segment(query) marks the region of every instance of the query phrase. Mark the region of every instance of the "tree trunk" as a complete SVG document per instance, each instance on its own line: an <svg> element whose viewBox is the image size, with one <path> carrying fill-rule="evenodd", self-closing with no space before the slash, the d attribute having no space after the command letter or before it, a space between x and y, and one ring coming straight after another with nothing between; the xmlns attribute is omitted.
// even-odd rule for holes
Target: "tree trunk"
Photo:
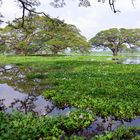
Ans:
<svg viewBox="0 0 140 140"><path fill-rule="evenodd" d="M112 50L113 56L117 56L118 54L118 53L117 49L114 49Z"/></svg>
<svg viewBox="0 0 140 140"><path fill-rule="evenodd" d="M51 50L53 54L53 55L57 55L59 49L58 48L56 45L53 45Z"/></svg>
<svg viewBox="0 0 140 140"><path fill-rule="evenodd" d="M114 51L113 54L113 56L117 56L118 54L118 53Z"/></svg>

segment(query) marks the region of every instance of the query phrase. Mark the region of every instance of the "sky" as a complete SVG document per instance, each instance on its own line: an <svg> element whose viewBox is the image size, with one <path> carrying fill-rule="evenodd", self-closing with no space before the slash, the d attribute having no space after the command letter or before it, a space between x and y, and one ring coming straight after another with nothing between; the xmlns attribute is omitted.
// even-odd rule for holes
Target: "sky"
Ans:
<svg viewBox="0 0 140 140"><path fill-rule="evenodd" d="M51 0L40 0L41 4L40 6L36 8L38 12L39 11L44 11L45 13L50 15L50 17L57 18L61 20L63 20L67 23L76 25L76 27L80 29L82 35L83 35L88 39L89 39L95 36L99 31L104 30L111 28L140 28L140 0L135 0L134 3L135 7L132 5L131 0L116 0L116 9L120 10L122 12L114 13L112 12L109 6L108 1L108 0L104 3L100 3L95 0L90 0L91 4L91 6L86 8L84 7L79 7L78 4L78 0L65 0L66 2L66 6L62 8L55 8L50 5ZM11 20L15 18L21 17L22 11L23 10L19 9L15 0L3 0L3 4L0 8L0 12L5 16L4 20L6 21Z"/></svg>

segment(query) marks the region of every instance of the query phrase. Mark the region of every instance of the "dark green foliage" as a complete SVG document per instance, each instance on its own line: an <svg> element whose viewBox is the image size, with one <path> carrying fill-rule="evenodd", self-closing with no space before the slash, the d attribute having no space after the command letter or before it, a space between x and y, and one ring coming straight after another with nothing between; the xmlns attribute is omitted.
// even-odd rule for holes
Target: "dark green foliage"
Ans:
<svg viewBox="0 0 140 140"><path fill-rule="evenodd" d="M75 110L77 111L71 112L73 111L69 112L68 117L66 117L62 118L61 123L61 128L62 128L66 131L70 132L74 130L78 130L79 128L79 130L86 127L90 125L93 120L93 117L91 113L86 111L79 110Z"/></svg>
<svg viewBox="0 0 140 140"><path fill-rule="evenodd" d="M31 73L27 75L28 80L29 79L33 79L36 78L43 79L47 77L47 74L39 73Z"/></svg>
<svg viewBox="0 0 140 140"><path fill-rule="evenodd" d="M12 114L6 114L2 112L0 112L0 121L1 119L0 126L0 130L1 134L0 138L1 140L10 139L19 140L24 140L31 139L29 140L43 138L48 138L52 139L57 137L57 138L62 136L64 133L64 131L57 128L58 119L56 118L48 118L44 116L45 117L35 117L31 114L26 115L18 113Z"/></svg>
<svg viewBox="0 0 140 140"><path fill-rule="evenodd" d="M13 139L14 140L30 140L41 139L41 138L45 140L59 139L66 134L67 131L73 132L76 130L77 130L81 129L90 125L93 120L93 116L91 115L92 114L87 112L76 110L74 112L70 112L65 116L50 117L44 116L36 117L31 114L29 114L25 115L21 113L15 112L11 114L7 114L2 112L0 112L0 139L3 140Z"/></svg>

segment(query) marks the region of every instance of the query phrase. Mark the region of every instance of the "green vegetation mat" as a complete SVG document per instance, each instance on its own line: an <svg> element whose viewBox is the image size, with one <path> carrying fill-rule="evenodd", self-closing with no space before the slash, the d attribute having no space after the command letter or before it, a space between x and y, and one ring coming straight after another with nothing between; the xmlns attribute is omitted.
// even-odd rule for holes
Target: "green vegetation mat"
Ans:
<svg viewBox="0 0 140 140"><path fill-rule="evenodd" d="M113 116L117 119L123 120L127 120L135 118L136 116L140 116L140 65L132 65L118 64L108 59L110 57L102 56L67 56L45 57L37 57L33 56L23 57L12 57L0 56L1 65L8 64L15 64L21 67L28 67L33 68L34 72L28 74L28 78L40 78L49 81L51 88L45 91L42 91L42 93L45 97L53 100L57 106L63 107L66 106L73 106L79 110L86 111L87 114L94 114L94 116L100 116L104 117ZM140 131L137 127L134 130L130 129L121 128L120 131L112 132L96 137L97 139L106 140L110 140L114 138L123 139L127 136L131 138L140 139L135 132L137 128L139 132ZM58 129L57 133L61 134L59 137L62 136L64 132L70 130L71 127L73 130L87 126L91 123L92 117L86 117L89 122L85 124L83 122L82 127L78 125L80 121L76 120L74 128L68 125L69 121L65 123L68 128L63 125L63 129L53 122L54 126ZM44 139L48 136L41 131L45 131L47 129L51 129L47 126L47 128L39 131L44 134ZM82 138L74 136L73 135L73 139L82 139ZM11 126L8 125L6 128L11 130ZM33 126L29 126L36 128L37 122ZM53 137L58 138L58 136L58 135L51 134L55 136ZM0 131L3 132L3 126ZM19 129L23 129L19 126L18 127ZM2 123L6 124L6 122L0 122ZM132 134L131 136L126 134ZM15 131L16 126L13 130ZM59 122L61 123L61 118ZM42 124L39 122L40 126ZM35 139L34 137L30 139ZM25 134L26 137L26 131ZM36 135L39 136L39 134Z"/></svg>

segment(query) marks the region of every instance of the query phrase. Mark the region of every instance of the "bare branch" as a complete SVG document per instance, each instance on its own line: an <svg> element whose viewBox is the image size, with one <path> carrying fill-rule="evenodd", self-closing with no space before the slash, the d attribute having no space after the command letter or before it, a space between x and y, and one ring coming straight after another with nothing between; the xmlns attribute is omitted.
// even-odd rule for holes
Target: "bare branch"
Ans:
<svg viewBox="0 0 140 140"><path fill-rule="evenodd" d="M134 0L131 0L131 2L134 8L135 8Z"/></svg>
<svg viewBox="0 0 140 140"><path fill-rule="evenodd" d="M116 11L115 4L115 0L109 0L109 4L111 8L111 9L114 13L119 12L121 11L117 10Z"/></svg>
<svg viewBox="0 0 140 140"><path fill-rule="evenodd" d="M39 6L40 4L41 3L37 0L17 0L18 4L19 2L19 7L22 8L22 22L21 27L25 26L24 25L25 17L25 12L27 11L31 13L32 12L34 11L32 10L34 6Z"/></svg>

